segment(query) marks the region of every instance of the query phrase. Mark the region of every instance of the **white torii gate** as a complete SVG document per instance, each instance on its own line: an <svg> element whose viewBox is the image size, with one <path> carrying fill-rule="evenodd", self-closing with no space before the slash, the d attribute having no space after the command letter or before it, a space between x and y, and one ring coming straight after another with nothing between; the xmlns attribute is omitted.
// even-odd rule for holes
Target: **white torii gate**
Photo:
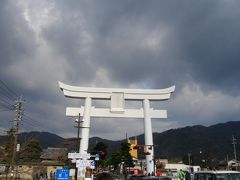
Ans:
<svg viewBox="0 0 240 180"><path fill-rule="evenodd" d="M97 117L128 118L144 118L144 129L145 145L153 147L147 151L150 153L146 155L147 173L151 173L154 172L154 164L153 160L154 152L151 118L167 118L167 110L155 110L152 108L150 108L150 101L165 100L169 99L171 94L175 91L175 86L170 87L165 89L130 89L108 88L102 88L84 87L72 86L59 82L59 86L62 91L66 97L74 98L85 99L85 105L79 108L73 107L66 107L66 116L73 116L71 117L83 116L80 146L79 152L83 153L87 152L88 148L89 137L90 121L90 117ZM143 100L143 108L137 109L124 109L125 100ZM92 104L92 99L107 99L111 100L111 108L95 108Z"/></svg>

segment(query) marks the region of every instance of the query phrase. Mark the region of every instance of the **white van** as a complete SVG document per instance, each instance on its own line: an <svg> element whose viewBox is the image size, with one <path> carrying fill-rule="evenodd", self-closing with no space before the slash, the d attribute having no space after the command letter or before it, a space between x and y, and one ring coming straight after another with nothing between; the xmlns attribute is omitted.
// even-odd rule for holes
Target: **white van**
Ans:
<svg viewBox="0 0 240 180"><path fill-rule="evenodd" d="M240 180L240 172L234 171L201 171L194 173L194 180Z"/></svg>

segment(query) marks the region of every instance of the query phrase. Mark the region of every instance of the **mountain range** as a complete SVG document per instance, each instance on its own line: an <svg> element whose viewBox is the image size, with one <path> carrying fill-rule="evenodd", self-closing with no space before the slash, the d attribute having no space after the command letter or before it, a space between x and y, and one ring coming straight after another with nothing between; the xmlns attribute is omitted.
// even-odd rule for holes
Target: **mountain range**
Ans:
<svg viewBox="0 0 240 180"><path fill-rule="evenodd" d="M153 133L154 150L156 158L167 158L170 160L179 160L183 157L189 154L198 154L203 153L214 158L221 160L225 159L228 155L229 160L234 158L232 137L234 136L236 139L236 151L238 155L240 152L240 121L230 121L230 122L213 125L208 127L199 125L183 127L183 128L172 129L159 133ZM49 147L65 147L70 144L74 146L76 143L75 139L65 139L55 134L47 132L26 132L20 134L19 137L21 143L27 142L28 138L36 138L40 143L43 149ZM109 152L111 152L120 149L121 143L126 141L125 139L123 140L115 141L104 139L97 137L92 137L89 141L89 145L90 149L94 147L97 142L103 142L108 145ZM144 145L144 133L136 137L138 139L138 143ZM0 135L0 145L3 145L5 137ZM131 140L135 137L130 137Z"/></svg>

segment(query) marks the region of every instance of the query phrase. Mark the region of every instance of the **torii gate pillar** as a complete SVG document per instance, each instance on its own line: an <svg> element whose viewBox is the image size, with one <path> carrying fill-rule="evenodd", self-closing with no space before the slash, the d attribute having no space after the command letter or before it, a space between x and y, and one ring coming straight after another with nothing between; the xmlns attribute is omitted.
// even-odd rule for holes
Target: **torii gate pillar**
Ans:
<svg viewBox="0 0 240 180"><path fill-rule="evenodd" d="M153 149L154 149L152 145L153 145L152 127L150 112L150 103L148 99L144 99L143 101L144 113L144 131L145 145L149 145L151 146L146 146L148 150L147 150L149 153L149 155L146 155L147 173L151 173L154 172L154 154ZM150 147L152 148L149 148Z"/></svg>
<svg viewBox="0 0 240 180"><path fill-rule="evenodd" d="M76 117L80 115L83 116L81 137L79 153L87 153L88 147L89 136L90 126L90 117L101 117L124 118L144 118L144 124L145 144L148 148L148 155L146 155L147 173L151 173L154 172L154 147L152 133L152 129L151 118L167 118L167 110L155 110L150 107L150 100L156 101L169 99L171 94L175 91L175 86L170 87L165 89L130 89L108 88L98 88L86 87L70 86L59 82L59 86L62 91L66 97L74 98L85 99L85 105L79 108L71 107L66 107L66 115L69 116ZM96 108L92 106L92 99L106 99L111 100L111 108ZM143 101L143 108L137 109L125 109L124 104L125 100L139 100Z"/></svg>
<svg viewBox="0 0 240 180"><path fill-rule="evenodd" d="M89 97L88 96L85 100L84 113L82 127L83 128L81 132L81 137L80 144L79 149L80 147L79 152L82 153L86 153L88 149L89 138L90 124L90 117L91 103L92 99Z"/></svg>

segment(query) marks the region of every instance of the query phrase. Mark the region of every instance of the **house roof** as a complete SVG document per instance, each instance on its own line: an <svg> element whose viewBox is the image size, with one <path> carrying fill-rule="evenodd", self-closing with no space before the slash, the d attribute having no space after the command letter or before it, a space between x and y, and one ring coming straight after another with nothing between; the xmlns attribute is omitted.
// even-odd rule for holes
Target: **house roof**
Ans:
<svg viewBox="0 0 240 180"><path fill-rule="evenodd" d="M43 160L58 160L59 157L66 154L67 152L67 148L54 148L50 147L48 148L43 150L43 152L41 156L39 157Z"/></svg>

